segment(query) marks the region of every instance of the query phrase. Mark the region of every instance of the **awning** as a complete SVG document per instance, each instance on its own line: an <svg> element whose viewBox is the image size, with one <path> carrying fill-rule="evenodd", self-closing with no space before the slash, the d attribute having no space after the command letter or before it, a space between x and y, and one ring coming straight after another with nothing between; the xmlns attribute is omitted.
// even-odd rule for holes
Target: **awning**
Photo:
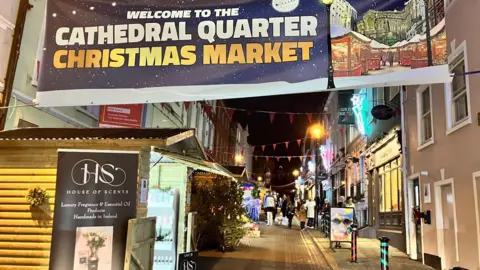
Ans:
<svg viewBox="0 0 480 270"><path fill-rule="evenodd" d="M152 152L159 155L152 154L151 159L151 164L160 163L181 163L196 170L200 170L236 179L234 175L218 163L211 162L187 156L177 154L169 152L153 147L152 148Z"/></svg>

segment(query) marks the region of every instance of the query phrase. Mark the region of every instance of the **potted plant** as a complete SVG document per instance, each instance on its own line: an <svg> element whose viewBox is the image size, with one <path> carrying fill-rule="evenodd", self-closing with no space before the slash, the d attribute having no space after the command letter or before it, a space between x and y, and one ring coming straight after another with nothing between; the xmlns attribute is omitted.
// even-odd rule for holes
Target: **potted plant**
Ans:
<svg viewBox="0 0 480 270"><path fill-rule="evenodd" d="M83 234L83 237L87 239L87 246L89 247L90 251L90 255L88 259L88 270L99 270L98 265L99 261L98 252L100 248L105 247L105 243L106 239L103 235L103 234L96 232L90 232L88 233Z"/></svg>
<svg viewBox="0 0 480 270"><path fill-rule="evenodd" d="M49 195L48 195L46 190L40 187L36 187L28 190L28 195L27 193L26 198L31 207L40 209L46 213L46 214L50 214L49 199Z"/></svg>

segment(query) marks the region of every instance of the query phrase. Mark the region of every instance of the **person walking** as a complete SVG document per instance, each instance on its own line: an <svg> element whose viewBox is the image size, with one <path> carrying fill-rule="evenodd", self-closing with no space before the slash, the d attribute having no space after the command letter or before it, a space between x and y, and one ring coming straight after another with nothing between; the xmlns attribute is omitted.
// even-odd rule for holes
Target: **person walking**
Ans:
<svg viewBox="0 0 480 270"><path fill-rule="evenodd" d="M292 221L295 214L295 207L290 198L288 198L286 209L286 216L288 220L288 228L291 229L292 227Z"/></svg>
<svg viewBox="0 0 480 270"><path fill-rule="evenodd" d="M307 217L307 210L305 202L301 201L303 202L300 202L299 210L297 214L297 218L298 218L300 223L300 227L301 231L304 231L305 229Z"/></svg>
<svg viewBox="0 0 480 270"><path fill-rule="evenodd" d="M273 212L275 208L275 200L270 191L265 195L264 202L264 206L267 216L267 226L272 226L274 222L273 217Z"/></svg>
<svg viewBox="0 0 480 270"><path fill-rule="evenodd" d="M315 216L316 202L313 200L308 200L305 205L305 206L307 210L307 216L308 220L307 227L310 228L314 228L315 222Z"/></svg>

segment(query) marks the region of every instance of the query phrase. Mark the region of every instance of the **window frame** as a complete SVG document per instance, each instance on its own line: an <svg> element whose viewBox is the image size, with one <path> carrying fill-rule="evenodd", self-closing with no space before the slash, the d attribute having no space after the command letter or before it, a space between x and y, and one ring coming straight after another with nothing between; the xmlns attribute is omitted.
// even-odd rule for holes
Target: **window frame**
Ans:
<svg viewBox="0 0 480 270"><path fill-rule="evenodd" d="M416 97L417 125L417 129L418 143L417 152L428 146L434 144L434 127L433 110L432 103L433 105L432 90L432 85L421 85L416 91L417 99ZM423 120L426 114L423 113L423 93L429 89L429 97L430 109L428 113L430 114L431 137L425 140L424 133L424 122Z"/></svg>
<svg viewBox="0 0 480 270"><path fill-rule="evenodd" d="M84 114L97 121L100 121L101 109L101 105L87 105L83 106L76 106L76 110ZM86 109L82 107L98 107L98 116L97 116Z"/></svg>
<svg viewBox="0 0 480 270"><path fill-rule="evenodd" d="M446 122L447 126L446 135L449 135L454 132L472 123L471 105L470 84L469 76L465 76L465 88L467 103L467 117L455 123L455 116L453 103L454 103L453 91L453 87L452 83L446 83L444 86L445 94ZM463 56L459 62L463 61L465 69L465 73L469 71L468 64L467 43L464 41L454 49L452 51L448 57L449 71L451 72L457 66L451 66L451 62L452 63L459 58L462 54Z"/></svg>

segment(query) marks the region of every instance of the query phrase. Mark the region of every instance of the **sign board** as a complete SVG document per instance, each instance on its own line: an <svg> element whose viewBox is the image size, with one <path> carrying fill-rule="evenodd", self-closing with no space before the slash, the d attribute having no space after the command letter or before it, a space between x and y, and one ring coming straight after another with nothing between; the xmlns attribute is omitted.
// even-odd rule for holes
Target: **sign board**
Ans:
<svg viewBox="0 0 480 270"><path fill-rule="evenodd" d="M374 153L374 157L375 167L376 167L380 166L393 159L400 155L400 152L401 146L395 136L393 138L389 140L386 144L382 146L375 152Z"/></svg>
<svg viewBox="0 0 480 270"><path fill-rule="evenodd" d="M351 234L348 229L353 222L354 218L354 208L333 208L333 206L330 210L330 242L351 242Z"/></svg>
<svg viewBox="0 0 480 270"><path fill-rule="evenodd" d="M148 200L148 180L146 179L141 179L140 194L140 196L139 203L144 204L146 204Z"/></svg>
<svg viewBox="0 0 480 270"><path fill-rule="evenodd" d="M129 219L136 218L137 179L138 167L138 152L103 151L59 150L58 156L54 214L49 269L78 270L82 269L99 270L111 270L124 269L125 253Z"/></svg>
<svg viewBox="0 0 480 270"><path fill-rule="evenodd" d="M353 110L353 105L351 100L353 96L354 92L353 90L349 90L345 91L342 91L338 93L338 123L341 125L354 125L355 123L355 116Z"/></svg>
<svg viewBox="0 0 480 270"><path fill-rule="evenodd" d="M452 81L446 62L446 44L445 23L441 15L435 17L431 30L434 64L442 67L427 67L424 28L418 25L423 20L420 1L390 0L354 0L334 2L331 16L327 16L326 6L319 0L306 0L197 1L178 2L172 1L141 0L120 2L88 0L47 0L45 31L41 55L37 100L40 106L66 106L153 103L246 97L306 92L327 90L328 50L327 35L332 37L332 57L336 88L347 89L377 86L442 83ZM328 18L333 26L327 29ZM338 14L337 9L346 10Z"/></svg>
<svg viewBox="0 0 480 270"><path fill-rule="evenodd" d="M126 104L124 105L106 105L101 107L101 111L100 115L99 124L100 127L117 127L138 128L142 127L143 104Z"/></svg>
<svg viewBox="0 0 480 270"><path fill-rule="evenodd" d="M198 252L190 252L186 253L183 253L179 254L178 261L178 265L177 270L202 270L197 266L198 262Z"/></svg>

